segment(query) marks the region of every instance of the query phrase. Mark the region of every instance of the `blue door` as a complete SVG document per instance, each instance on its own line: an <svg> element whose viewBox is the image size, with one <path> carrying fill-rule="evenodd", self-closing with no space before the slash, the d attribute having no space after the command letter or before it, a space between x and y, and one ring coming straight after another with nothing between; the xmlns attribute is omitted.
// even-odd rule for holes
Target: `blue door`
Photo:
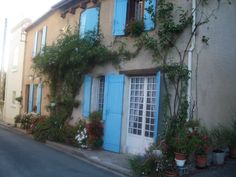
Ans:
<svg viewBox="0 0 236 177"><path fill-rule="evenodd" d="M37 88L37 101L36 99L37 110L36 110L39 115L41 112L41 107L42 93L42 83L40 83Z"/></svg>
<svg viewBox="0 0 236 177"><path fill-rule="evenodd" d="M122 75L115 75L111 74L106 76L105 81L104 103L103 115L104 123L104 149L109 151L116 152L120 152L121 127L122 123L122 114L123 100L124 80L124 76Z"/></svg>

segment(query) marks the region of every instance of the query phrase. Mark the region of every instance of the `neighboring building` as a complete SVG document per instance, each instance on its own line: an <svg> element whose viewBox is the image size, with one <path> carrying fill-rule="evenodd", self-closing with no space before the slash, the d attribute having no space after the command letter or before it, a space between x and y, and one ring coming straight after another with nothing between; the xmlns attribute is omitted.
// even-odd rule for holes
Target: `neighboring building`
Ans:
<svg viewBox="0 0 236 177"><path fill-rule="evenodd" d="M24 60L25 42L25 28L32 22L28 19L24 19L12 29L11 34L10 49L10 53L8 63L8 68L6 76L5 97L4 109L3 120L9 123L14 123L14 117L20 113L21 105L18 101L14 99L22 96L22 84L23 64Z"/></svg>
<svg viewBox="0 0 236 177"><path fill-rule="evenodd" d="M110 64L95 67L92 72L87 74L84 79L84 83L77 97L82 103L79 108L74 109L71 122L72 124L77 122L81 118L87 118L92 111L98 110L103 112L104 127L105 131L104 136L104 149L114 152L135 153L143 153L148 146L156 140L161 124L159 118L161 107L160 103L161 85L161 74L156 68L152 61L152 56L147 50L141 50L141 52L132 60L121 63L119 70ZM31 68L33 56L45 45L50 45L57 38L61 31L69 26L78 27L82 36L86 31L97 29L104 35L104 43L112 47L116 47L114 42L116 39L121 40L127 43L127 48L133 50L134 40L128 37L124 37L124 31L127 21L131 19L144 19L145 30L152 30L155 26L146 10L150 4L142 0L104 0L100 1L72 0L63 0L58 3L47 13L29 27L27 29L27 40L25 56L25 65L23 78L24 82L23 87L23 110L27 112L31 112L35 106L38 113L47 114L48 96L49 92L47 87L42 85L43 78L39 76L34 76ZM209 57L204 60L199 60L198 91L198 112L199 118L203 119L206 126L210 127L213 122L225 122L221 115L224 111L225 118L230 114L221 109L221 103L218 102L220 97L224 102L225 106L230 105L235 106L236 100L235 95L236 85L232 84L226 87L231 96L229 103L225 97L228 93L222 90L220 82L235 83L235 71L227 68L235 67L235 50L226 51L217 49L221 49L225 45L216 40L216 43L210 45L200 54ZM224 30L229 49L235 39L235 21L232 19L236 11L235 3L232 4L225 14L221 10L215 12L217 15L222 16L216 24L217 30L212 37L212 41L215 37L220 36L219 32ZM194 73L196 57L194 52L193 59L193 74L191 94L193 104L195 101L195 89L194 85L196 82ZM218 64L224 64L225 71L220 80L212 80L218 74L219 70L215 69ZM181 51L184 51L184 44L188 37L189 33L184 33L178 42ZM201 44L201 37L206 34L200 34L198 33L208 29L206 24L206 27L201 28L197 34L196 45L198 48ZM220 114L213 113L215 108L207 110L204 106L214 105ZM186 8L191 8L191 1L182 3ZM210 88L214 90L214 94L206 100L208 94ZM155 9L157 0L151 0L151 4ZM227 56L228 65L225 61L221 56ZM171 52L170 57L174 58L176 54ZM211 119L210 115L214 115L214 119ZM229 25L230 29L224 27ZM214 21L208 25L213 25ZM220 50L220 54L215 54ZM207 50L212 51L209 54ZM223 23L224 19L228 20ZM213 4L209 3L209 7ZM230 37L232 33L234 37Z"/></svg>

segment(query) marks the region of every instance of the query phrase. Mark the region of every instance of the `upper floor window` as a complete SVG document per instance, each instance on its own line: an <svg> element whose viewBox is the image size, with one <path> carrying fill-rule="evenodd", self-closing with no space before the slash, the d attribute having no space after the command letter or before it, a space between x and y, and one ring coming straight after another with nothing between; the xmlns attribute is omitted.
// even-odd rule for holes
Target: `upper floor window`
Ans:
<svg viewBox="0 0 236 177"><path fill-rule="evenodd" d="M129 0L128 5L127 19L128 21L133 20L135 20L142 21L144 16L144 0Z"/></svg>
<svg viewBox="0 0 236 177"><path fill-rule="evenodd" d="M46 44L46 40L47 26L45 26L40 30L35 32L34 41L33 56L34 57L41 52L43 48Z"/></svg>
<svg viewBox="0 0 236 177"><path fill-rule="evenodd" d="M18 64L19 56L19 46L18 46L14 49L13 58L12 65L12 69L14 69L15 70Z"/></svg>
<svg viewBox="0 0 236 177"><path fill-rule="evenodd" d="M132 20L143 21L144 25L144 30L149 30L153 29L155 25L153 19L153 15L148 11L152 8L155 15L156 7L156 1L158 0L114 0L114 11L113 30L113 35L115 36L124 35L125 33L125 28L127 23Z"/></svg>
<svg viewBox="0 0 236 177"><path fill-rule="evenodd" d="M97 7L93 7L95 8L91 8L87 9L81 13L80 20L80 36L82 36L82 37L87 33L92 31L96 32L98 31L99 17L99 8Z"/></svg>

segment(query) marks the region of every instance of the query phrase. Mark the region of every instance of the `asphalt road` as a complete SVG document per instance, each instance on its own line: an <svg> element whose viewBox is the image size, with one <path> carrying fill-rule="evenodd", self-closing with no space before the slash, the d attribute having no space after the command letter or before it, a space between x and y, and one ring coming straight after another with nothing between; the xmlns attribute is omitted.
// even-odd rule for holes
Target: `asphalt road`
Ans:
<svg viewBox="0 0 236 177"><path fill-rule="evenodd" d="M30 138L23 135L17 134L7 129L0 127L0 177L119 177L114 174L94 166L90 164L80 160L58 151L54 150L42 143L34 141Z"/></svg>

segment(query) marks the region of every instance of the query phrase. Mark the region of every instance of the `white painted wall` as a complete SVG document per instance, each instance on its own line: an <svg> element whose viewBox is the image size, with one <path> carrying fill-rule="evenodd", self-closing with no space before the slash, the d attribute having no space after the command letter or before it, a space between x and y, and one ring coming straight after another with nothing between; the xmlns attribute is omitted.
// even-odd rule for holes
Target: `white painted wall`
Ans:
<svg viewBox="0 0 236 177"><path fill-rule="evenodd" d="M210 128L216 126L218 123L227 125L231 122L233 118L236 119L236 18L236 1L232 0L230 5L227 0L222 0L219 8L215 10L214 16L210 20L210 22L200 27L197 33L196 49L193 60L193 87L192 91L193 101L198 103L195 112L195 116L201 119L204 125ZM215 8L217 7L217 2L213 1L209 1L209 3L205 10L209 13ZM201 43L202 35L209 37L209 45L207 46ZM198 61L198 66L197 63L197 53L199 54ZM198 71L196 75L197 65L198 67ZM197 92L198 97L195 96Z"/></svg>
<svg viewBox="0 0 236 177"><path fill-rule="evenodd" d="M24 30L26 26L27 26L32 22L28 19L23 19L19 24L15 26L12 30L10 45L9 55L8 68L6 76L5 98L3 120L8 123L14 123L14 118L18 113L19 115L21 106L16 100L14 104L13 102L13 91L17 92L16 93L16 97L18 97L22 95L22 77L23 69L24 57L25 43L24 36L22 36ZM18 60L17 62L15 61Z"/></svg>

